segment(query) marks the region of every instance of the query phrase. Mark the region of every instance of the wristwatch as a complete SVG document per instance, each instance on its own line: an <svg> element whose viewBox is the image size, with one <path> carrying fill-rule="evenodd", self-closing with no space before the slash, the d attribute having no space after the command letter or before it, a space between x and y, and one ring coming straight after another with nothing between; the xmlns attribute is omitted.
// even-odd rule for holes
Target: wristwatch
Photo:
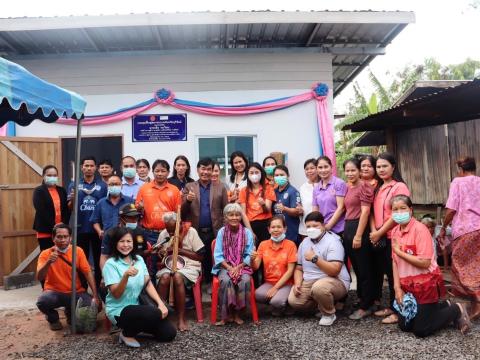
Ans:
<svg viewBox="0 0 480 360"><path fill-rule="evenodd" d="M318 255L314 255L311 260L312 263L315 264L317 263L318 259Z"/></svg>

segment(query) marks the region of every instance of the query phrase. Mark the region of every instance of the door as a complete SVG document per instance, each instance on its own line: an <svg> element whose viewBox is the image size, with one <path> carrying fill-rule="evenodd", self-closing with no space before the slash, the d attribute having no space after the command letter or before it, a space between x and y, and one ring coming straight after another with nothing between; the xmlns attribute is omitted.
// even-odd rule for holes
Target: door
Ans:
<svg viewBox="0 0 480 360"><path fill-rule="evenodd" d="M23 272L35 271L36 261L39 251L35 233L32 229L34 216L34 210L32 202L33 189L42 183L42 169L45 165L54 164L59 170L59 176L61 180L61 156L59 139L41 138L0 137L0 163L4 167L0 174L0 284L3 284L3 277L10 274L17 274Z"/></svg>

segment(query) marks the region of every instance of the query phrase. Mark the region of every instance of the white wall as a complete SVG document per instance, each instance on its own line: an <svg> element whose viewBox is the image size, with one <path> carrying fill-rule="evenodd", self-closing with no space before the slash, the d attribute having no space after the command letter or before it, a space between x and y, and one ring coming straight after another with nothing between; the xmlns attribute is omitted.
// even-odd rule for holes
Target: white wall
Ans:
<svg viewBox="0 0 480 360"><path fill-rule="evenodd" d="M203 54L186 56L174 55L146 55L116 56L99 54L86 56L30 57L13 59L29 70L47 80L77 92L86 98L88 104L86 114L91 115L108 112L147 100L162 86L173 90L178 98L221 104L236 104L266 100L306 92L315 82L325 82L332 88L332 75L331 56L327 54L293 53L268 53L262 54L254 53L234 54ZM288 152L288 164L292 174L292 183L298 186L304 182L303 167L304 160L319 155L318 132L314 102L308 102L286 109L264 114L234 117L218 117L187 113L187 142L132 143L131 119L114 124L98 126L84 126L82 135L123 135L124 153L153 160L162 157L171 163L177 154L185 154L195 166L197 159L195 135L257 135L257 151L254 158L259 162L272 151ZM66 137L75 137L75 126L47 124L36 121L28 127L17 127L17 136ZM157 106L147 112L152 114L181 113L185 112L166 106ZM330 106L334 100L330 97Z"/></svg>

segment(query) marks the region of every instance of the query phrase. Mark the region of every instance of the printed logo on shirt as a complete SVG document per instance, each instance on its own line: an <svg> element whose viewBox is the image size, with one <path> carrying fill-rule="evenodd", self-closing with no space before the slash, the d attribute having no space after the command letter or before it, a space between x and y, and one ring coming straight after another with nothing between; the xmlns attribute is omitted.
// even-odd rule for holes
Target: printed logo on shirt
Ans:
<svg viewBox="0 0 480 360"><path fill-rule="evenodd" d="M283 195L283 199L286 200L288 199L289 195L290 194L286 193Z"/></svg>
<svg viewBox="0 0 480 360"><path fill-rule="evenodd" d="M410 255L415 255L413 256L417 255L416 250L416 245L405 245L404 248L405 253L409 254Z"/></svg>
<svg viewBox="0 0 480 360"><path fill-rule="evenodd" d="M144 239L142 235L138 235L137 238L137 243L140 244L144 242Z"/></svg>
<svg viewBox="0 0 480 360"><path fill-rule="evenodd" d="M85 197L84 198L82 203L80 206L80 211L94 211L95 209L96 203L96 199L93 197L89 195Z"/></svg>

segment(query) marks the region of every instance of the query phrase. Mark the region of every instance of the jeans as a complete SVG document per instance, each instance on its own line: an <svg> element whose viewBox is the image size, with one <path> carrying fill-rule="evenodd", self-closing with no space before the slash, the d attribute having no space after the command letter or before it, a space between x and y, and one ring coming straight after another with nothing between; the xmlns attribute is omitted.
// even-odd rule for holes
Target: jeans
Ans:
<svg viewBox="0 0 480 360"><path fill-rule="evenodd" d="M455 304L450 305L446 302L437 302L439 303L425 304L417 304L417 315L406 325L405 320L399 313L399 327L402 331L409 332L413 332L416 337L426 337L436 332L436 331L444 328L451 324L460 317L461 313L459 307Z"/></svg>
<svg viewBox="0 0 480 360"><path fill-rule="evenodd" d="M71 312L71 294L56 292L51 290L47 290L42 293L38 299L36 304L39 310L46 315L46 318L49 323L54 323L59 321L59 315L55 308L65 307L65 312L68 322L70 322ZM84 306L90 306L92 298L88 293L84 292L82 293L77 293L77 299L82 298Z"/></svg>
<svg viewBox="0 0 480 360"><path fill-rule="evenodd" d="M170 321L162 318L160 310L156 307L148 305L128 305L121 311L120 316L115 317L118 327L122 329L123 335L129 337L134 337L140 333L143 332L153 335L157 341L165 342L172 341L176 336L177 331Z"/></svg>
<svg viewBox="0 0 480 360"><path fill-rule="evenodd" d="M102 278L102 274L99 263L100 259L101 251L101 241L99 238L97 233L78 233L77 245L82 248L88 261L89 257L90 250L92 251L92 255L94 268L94 273L95 281L97 289L100 287L100 283Z"/></svg>

